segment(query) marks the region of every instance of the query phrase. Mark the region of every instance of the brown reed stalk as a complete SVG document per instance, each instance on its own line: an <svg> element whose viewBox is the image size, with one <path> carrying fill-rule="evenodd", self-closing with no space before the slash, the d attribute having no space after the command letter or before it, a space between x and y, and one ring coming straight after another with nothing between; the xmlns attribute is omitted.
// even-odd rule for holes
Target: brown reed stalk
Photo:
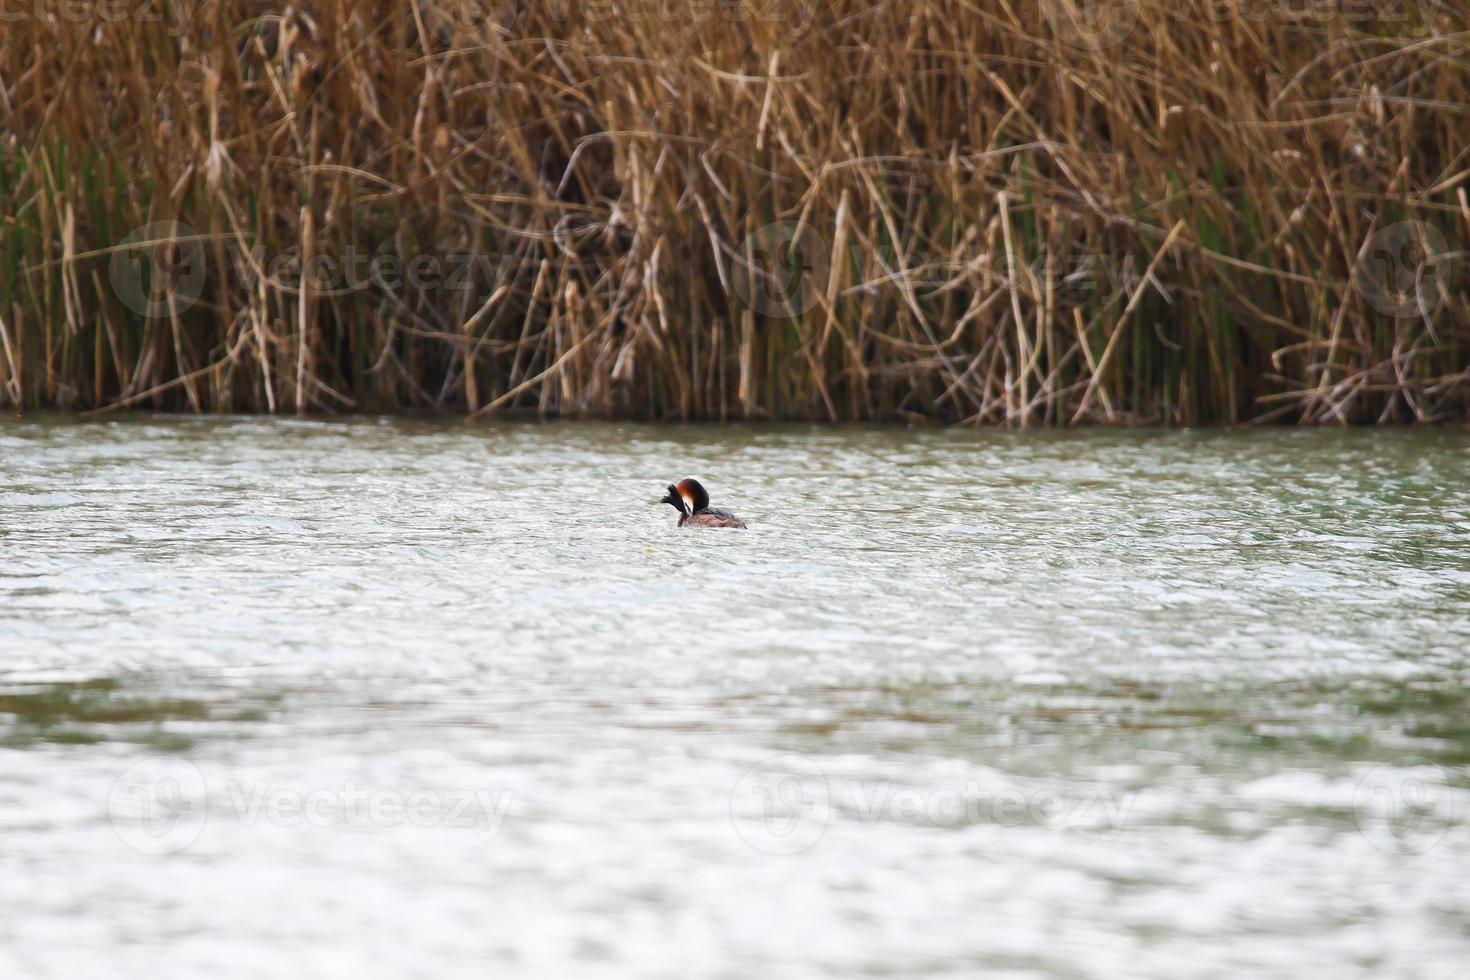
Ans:
<svg viewBox="0 0 1470 980"><path fill-rule="evenodd" d="M957 0L662 0L158 1L116 17L23 15L0 30L0 401L19 408L296 412L422 410L670 418L930 419L991 424L1440 421L1470 416L1467 297L1470 80L1466 7L1435 0L1220 5L1216 0L1107 0L1099 23L1072 0L989 6ZM180 222L196 234L202 278L178 278L125 236L152 222ZM1402 276L1419 274L1424 305L1405 304Z"/></svg>

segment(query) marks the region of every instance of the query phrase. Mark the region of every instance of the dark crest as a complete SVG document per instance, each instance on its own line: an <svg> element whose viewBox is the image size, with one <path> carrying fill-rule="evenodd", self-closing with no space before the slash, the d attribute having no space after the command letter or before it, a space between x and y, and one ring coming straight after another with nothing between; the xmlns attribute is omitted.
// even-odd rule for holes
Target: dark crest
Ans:
<svg viewBox="0 0 1470 980"><path fill-rule="evenodd" d="M662 498L660 502L669 504L673 506L682 514L687 516L689 512L687 508L684 500L677 487L671 484L667 488L667 494Z"/></svg>

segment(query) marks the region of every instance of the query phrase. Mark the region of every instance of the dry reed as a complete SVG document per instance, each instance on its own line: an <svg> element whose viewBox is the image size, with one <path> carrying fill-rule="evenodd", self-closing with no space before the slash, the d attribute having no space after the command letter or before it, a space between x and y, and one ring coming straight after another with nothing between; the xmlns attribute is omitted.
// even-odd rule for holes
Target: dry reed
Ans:
<svg viewBox="0 0 1470 980"><path fill-rule="evenodd" d="M1000 424L1427 421L1470 415L1463 243L1470 238L1470 38L1464 4L1420 0L1120 0L1111 22L1078 25L1074 2L785 0L154 2L57 5L27 2L0 27L0 400L17 408L310 412L423 410L674 418L934 419Z"/></svg>

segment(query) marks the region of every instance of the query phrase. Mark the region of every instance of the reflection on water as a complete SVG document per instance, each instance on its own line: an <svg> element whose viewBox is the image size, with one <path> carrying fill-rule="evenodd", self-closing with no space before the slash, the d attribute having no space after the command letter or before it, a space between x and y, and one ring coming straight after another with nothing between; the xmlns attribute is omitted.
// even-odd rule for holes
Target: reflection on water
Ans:
<svg viewBox="0 0 1470 980"><path fill-rule="evenodd" d="M45 418L0 422L0 901L0 976L482 975L488 966L530 976L953 975L1297 975L1329 963L1342 976L1446 976L1470 956L1470 748L1470 432L1012 433L857 429L139 419L85 424ZM662 487L692 474L751 531L676 531Z"/></svg>

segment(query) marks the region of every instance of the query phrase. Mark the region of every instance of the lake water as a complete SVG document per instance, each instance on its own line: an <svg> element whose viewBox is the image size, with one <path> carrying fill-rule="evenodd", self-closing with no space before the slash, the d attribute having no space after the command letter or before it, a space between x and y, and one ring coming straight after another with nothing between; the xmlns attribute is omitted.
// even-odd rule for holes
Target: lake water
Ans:
<svg viewBox="0 0 1470 980"><path fill-rule="evenodd" d="M0 977L660 977L1049 976L1460 977L1470 955L1470 432L1463 430L1007 433L947 430L178 419L147 416L93 423L33 416L0 424ZM680 476L697 476L750 530L679 530L659 495Z"/></svg>

